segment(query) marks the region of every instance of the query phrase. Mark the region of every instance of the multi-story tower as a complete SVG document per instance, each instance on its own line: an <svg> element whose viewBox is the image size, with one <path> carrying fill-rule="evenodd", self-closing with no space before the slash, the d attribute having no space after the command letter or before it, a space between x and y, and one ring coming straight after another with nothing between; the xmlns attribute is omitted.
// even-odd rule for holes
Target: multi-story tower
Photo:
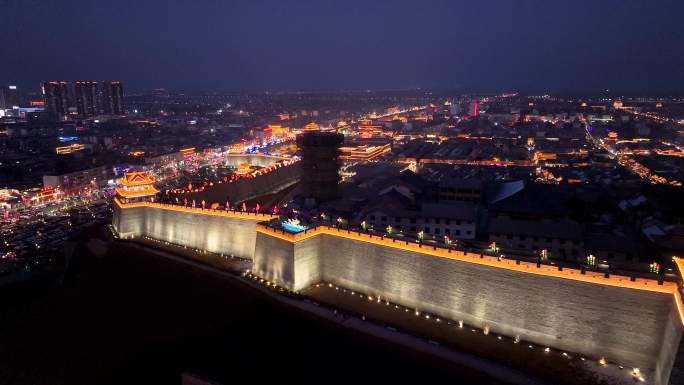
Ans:
<svg viewBox="0 0 684 385"><path fill-rule="evenodd" d="M302 157L301 163L302 171L302 185L307 195L314 198L319 202L335 199L338 195L338 186L340 178L339 173L339 149L344 139L343 135L332 131L307 130L297 136L297 144L300 150Z"/></svg>
<svg viewBox="0 0 684 385"><path fill-rule="evenodd" d="M105 81L102 85L102 110L105 114L114 115L120 115L124 114L123 87L121 81Z"/></svg>
<svg viewBox="0 0 684 385"><path fill-rule="evenodd" d="M94 116L98 114L97 99L97 81L76 81L74 86L76 107L79 115L82 116Z"/></svg>
<svg viewBox="0 0 684 385"><path fill-rule="evenodd" d="M66 81L54 81L47 81L42 84L42 92L45 103L49 112L60 117L67 115L69 106L68 99L68 89Z"/></svg>
<svg viewBox="0 0 684 385"><path fill-rule="evenodd" d="M5 85L0 88L0 109L7 109L9 110L19 106L19 99L18 94L17 87L13 85Z"/></svg>
<svg viewBox="0 0 684 385"><path fill-rule="evenodd" d="M142 201L154 201L154 198L159 191L154 186L155 180L148 172L128 172L121 178L116 180L120 187L116 188L117 197L122 203Z"/></svg>

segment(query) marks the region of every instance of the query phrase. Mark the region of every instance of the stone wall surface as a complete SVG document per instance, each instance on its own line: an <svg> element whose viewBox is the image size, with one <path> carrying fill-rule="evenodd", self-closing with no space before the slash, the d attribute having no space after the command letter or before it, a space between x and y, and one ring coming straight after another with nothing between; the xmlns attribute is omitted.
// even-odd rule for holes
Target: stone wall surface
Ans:
<svg viewBox="0 0 684 385"><path fill-rule="evenodd" d="M112 224L117 231L122 237L127 238L131 236L141 235L145 233L146 213L146 207L137 207L126 209L124 213L118 206L115 206Z"/></svg>
<svg viewBox="0 0 684 385"><path fill-rule="evenodd" d="M481 328L488 326L494 331L511 336L519 335L524 339L539 344L598 357L604 356L626 364L644 368L654 368L664 336L664 326L668 323L673 306L672 296L653 292L598 285L483 266L355 241L324 235L325 239L320 253L322 278L356 290L383 296L389 300L471 324Z"/></svg>
<svg viewBox="0 0 684 385"><path fill-rule="evenodd" d="M626 365L654 371L659 378L656 384L665 384L672 367L673 355L677 351L682 329L674 307L672 295L643 290L601 285L489 267L353 240L326 235L305 240L319 239L319 244L295 249L295 278L306 277L307 283L291 282L292 288L297 290L317 281L333 282L356 291L377 295L394 302L456 320L460 320L480 328L489 327L492 331L558 349L585 354L591 357L606 357ZM311 246L319 246L318 252L311 250ZM311 277L316 271L319 275L318 279Z"/></svg>
<svg viewBox="0 0 684 385"><path fill-rule="evenodd" d="M312 237L295 244L294 265L297 269L294 269L295 279L293 289L298 291L310 286L320 281L322 274L322 260L320 257L322 248L326 238L322 237Z"/></svg>
<svg viewBox="0 0 684 385"><path fill-rule="evenodd" d="M256 220L244 220L217 216L199 215L189 213L147 208L145 235L157 239L204 250L215 253L219 253L252 259L256 237Z"/></svg>
<svg viewBox="0 0 684 385"><path fill-rule="evenodd" d="M276 282L277 284L291 289L292 287L290 283L295 281L294 256L295 245L293 243L261 233L257 233L257 240L254 254L252 271L261 277L268 280Z"/></svg>
<svg viewBox="0 0 684 385"><path fill-rule="evenodd" d="M245 178L229 183L215 184L201 192L194 192L190 194L188 199L198 202L205 200L209 206L212 203L218 203L222 205L228 200L234 204L260 196L278 192L298 182L301 176L301 171L298 162L290 165L281 167L264 174L249 179Z"/></svg>
<svg viewBox="0 0 684 385"><path fill-rule="evenodd" d="M154 206L149 206L123 208L115 207L113 219L113 226L122 237L126 238L132 236L145 236L179 245L205 250L210 252L252 259L255 250L256 232L255 228L257 221L267 219L263 216L246 215L244 219L217 215L201 214L179 210L166 209Z"/></svg>
<svg viewBox="0 0 684 385"><path fill-rule="evenodd" d="M295 242L279 231L268 233L256 231L257 219L246 219L207 215L149 207L134 207L115 210L113 224L120 234L146 235L158 239L220 253L230 254L253 259L253 273L293 290L300 290L320 281L332 282L353 290L377 296L403 305L482 328L489 327L492 332L513 336L544 346L584 354L591 357L605 357L627 366L638 367L653 374L655 385L667 385L674 362L679 361L682 327L672 293L668 293L586 282L483 265L461 260L429 255L396 247L327 234L305 237Z"/></svg>
<svg viewBox="0 0 684 385"><path fill-rule="evenodd" d="M279 161L288 159L289 158L275 156L271 156L260 154L231 154L224 157L224 164L229 165L227 166L237 167L244 163L247 163L256 166L262 167L266 167L270 165Z"/></svg>
<svg viewBox="0 0 684 385"><path fill-rule="evenodd" d="M674 308L677 304L673 304L673 308L669 315L667 323L664 327L664 335L662 344L655 368L656 383L663 384L667 384L668 378L671 384L684 384L684 367L681 366L684 364L684 342L681 337L683 331L677 310Z"/></svg>

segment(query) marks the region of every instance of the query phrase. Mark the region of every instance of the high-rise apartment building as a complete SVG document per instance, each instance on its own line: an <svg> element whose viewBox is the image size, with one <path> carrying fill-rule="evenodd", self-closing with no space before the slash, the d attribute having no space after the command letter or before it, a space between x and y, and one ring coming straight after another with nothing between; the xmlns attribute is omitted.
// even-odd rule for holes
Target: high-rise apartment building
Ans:
<svg viewBox="0 0 684 385"><path fill-rule="evenodd" d="M18 94L17 87L13 85L5 85L0 88L0 109L12 109L19 106L19 99Z"/></svg>
<svg viewBox="0 0 684 385"><path fill-rule="evenodd" d="M74 87L75 99L77 111L80 116L94 116L98 114L97 97L97 81L76 81Z"/></svg>
<svg viewBox="0 0 684 385"><path fill-rule="evenodd" d="M42 94L48 111L53 114L61 117L68 114L69 103L68 102L68 89L66 81L54 81L47 81L42 84Z"/></svg>
<svg viewBox="0 0 684 385"><path fill-rule="evenodd" d="M105 81L102 85L102 110L105 114L116 115L121 115L125 113L124 109L123 92L123 87L121 81Z"/></svg>

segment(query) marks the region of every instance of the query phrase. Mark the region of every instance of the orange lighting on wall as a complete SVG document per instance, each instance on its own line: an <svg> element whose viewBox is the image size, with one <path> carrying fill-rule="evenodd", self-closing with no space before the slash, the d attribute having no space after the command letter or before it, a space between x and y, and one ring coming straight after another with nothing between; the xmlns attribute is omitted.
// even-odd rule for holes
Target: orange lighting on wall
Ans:
<svg viewBox="0 0 684 385"><path fill-rule="evenodd" d="M180 151L183 156L189 156L194 154L195 152L195 147L193 147L189 148L181 149Z"/></svg>
<svg viewBox="0 0 684 385"><path fill-rule="evenodd" d="M260 158L279 160L287 160L292 158L290 158L280 156L263 154L257 153L253 154L239 153L230 153L225 155L227 157L241 157L248 156Z"/></svg>
<svg viewBox="0 0 684 385"><path fill-rule="evenodd" d="M639 278L634 280L630 277L612 274L606 278L603 273L588 271L582 272L575 269L565 268L561 271L555 266L532 263L455 250L451 250L431 245L421 245L417 243L326 226L318 226L300 233L293 234L258 223L256 227L257 232L289 242L296 243L320 235L326 235L383 246L429 256L444 258L457 261L541 276L564 279L593 284L660 293L672 295L681 321L684 326L684 306L678 283L668 281L660 283L654 279ZM121 209L143 207L202 215L217 216L236 219L262 222L278 218L277 215L186 207L174 205L148 202L123 203L114 197L115 204ZM684 259L675 256L673 259L678 268L680 275L684 274Z"/></svg>
<svg viewBox="0 0 684 385"><path fill-rule="evenodd" d="M121 209L125 209L145 207L180 212L202 215L225 217L237 219L259 221L266 221L277 218L279 217L268 214L233 211L226 211L210 209L203 209L199 207L194 208L174 205L150 202L142 202L122 203L116 196L114 199L115 204Z"/></svg>
<svg viewBox="0 0 684 385"><path fill-rule="evenodd" d="M579 270L566 268L559 272L556 266L544 265L536 266L536 264L523 261L519 264L514 260L483 255L455 250L450 251L446 249L429 245L420 245L416 243L377 236L324 226L319 226L301 233L295 234L284 232L262 225L257 225L257 231L284 240L295 243L318 235L323 234L389 247L402 250L454 260L538 275L560 278L589 283L671 294L677 291L677 285L672 282L664 282L660 286L656 280L640 278L633 281L628 276L611 275L606 279L602 273L587 271L583 275Z"/></svg>

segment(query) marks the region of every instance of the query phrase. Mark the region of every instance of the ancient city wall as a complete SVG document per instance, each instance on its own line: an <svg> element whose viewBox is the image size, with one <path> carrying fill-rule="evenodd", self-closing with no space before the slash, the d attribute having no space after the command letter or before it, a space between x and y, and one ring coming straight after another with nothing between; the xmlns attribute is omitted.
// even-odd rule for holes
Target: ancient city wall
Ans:
<svg viewBox="0 0 684 385"><path fill-rule="evenodd" d="M132 207L128 208L124 213L121 209L121 207L115 200L115 204L112 225L122 238L129 238L132 236L143 235L145 231L146 219L146 209L144 206Z"/></svg>
<svg viewBox="0 0 684 385"><path fill-rule="evenodd" d="M627 365L644 368L654 368L664 337L664 326L668 324L673 307L672 296L661 293L598 285L483 266L326 235L320 252L322 280L336 283L352 289L381 296L392 301L457 320L482 328L488 326L494 331L511 336L519 335L524 339L538 344L597 357L605 356Z"/></svg>
<svg viewBox="0 0 684 385"><path fill-rule="evenodd" d="M628 277L611 276L608 280L599 274L565 270L558 273L555 267L542 266L538 272L536 266L469 255L454 251L448 254L442 250L410 244L330 229L317 229L295 236L259 227L258 249L255 262L263 258L265 262L254 266L255 273L294 290L300 290L318 281L332 282L356 291L366 293L450 319L460 320L480 328L488 327L494 332L521 338L540 345L596 357L606 357L622 364L652 371L656 384L666 384L680 344L682 324L675 301L676 284L667 282L659 286L656 281L640 279L632 283ZM267 250L287 250L269 255Z"/></svg>
<svg viewBox="0 0 684 385"><path fill-rule="evenodd" d="M266 167L276 162L290 159L290 158L272 155L258 154L250 154L236 153L234 154L227 154L223 156L225 164L229 166L236 167L244 163L249 163L249 164L261 167Z"/></svg>
<svg viewBox="0 0 684 385"><path fill-rule="evenodd" d="M121 235L144 235L174 243L253 259L253 273L293 290L300 290L320 281L333 282L345 287L438 315L509 336L515 336L540 345L596 357L606 357L622 364L650 371L655 384L666 385L677 356L682 334L682 318L677 306L677 285L669 281L659 286L657 281L614 276L607 278L600 274L566 269L559 272L556 267L525 263L430 247L322 226L294 235L256 224L272 216L186 208L149 203L118 205L112 223Z"/></svg>
<svg viewBox="0 0 684 385"><path fill-rule="evenodd" d="M231 183L215 184L201 192L194 192L189 195L188 200L194 200L197 202L206 201L208 206L212 203L218 203L222 205L229 199L232 204L236 204L260 196L275 193L295 184L300 180L301 172L298 162L290 165L277 168L267 173L248 179L240 179Z"/></svg>
<svg viewBox="0 0 684 385"><path fill-rule="evenodd" d="M148 202L142 203L121 204L116 201L113 225L121 237L126 238L134 236L145 236L179 245L205 250L211 252L251 259L254 255L256 236L255 226L257 222L271 219L271 215L250 213L230 212L197 208L189 208Z"/></svg>
<svg viewBox="0 0 684 385"><path fill-rule="evenodd" d="M656 383L667 384L668 377L671 384L684 384L684 372L681 363L684 363L684 341L682 341L683 328L681 319L675 308L670 313L667 324L664 327L664 335L660 352L657 358L655 376L658 382ZM674 368L675 362L680 362L679 366Z"/></svg>
<svg viewBox="0 0 684 385"><path fill-rule="evenodd" d="M287 282L295 282L294 269L294 254L295 244L286 240L261 233L257 233L257 240L253 259L252 272L259 272L260 276L271 281L280 283Z"/></svg>

